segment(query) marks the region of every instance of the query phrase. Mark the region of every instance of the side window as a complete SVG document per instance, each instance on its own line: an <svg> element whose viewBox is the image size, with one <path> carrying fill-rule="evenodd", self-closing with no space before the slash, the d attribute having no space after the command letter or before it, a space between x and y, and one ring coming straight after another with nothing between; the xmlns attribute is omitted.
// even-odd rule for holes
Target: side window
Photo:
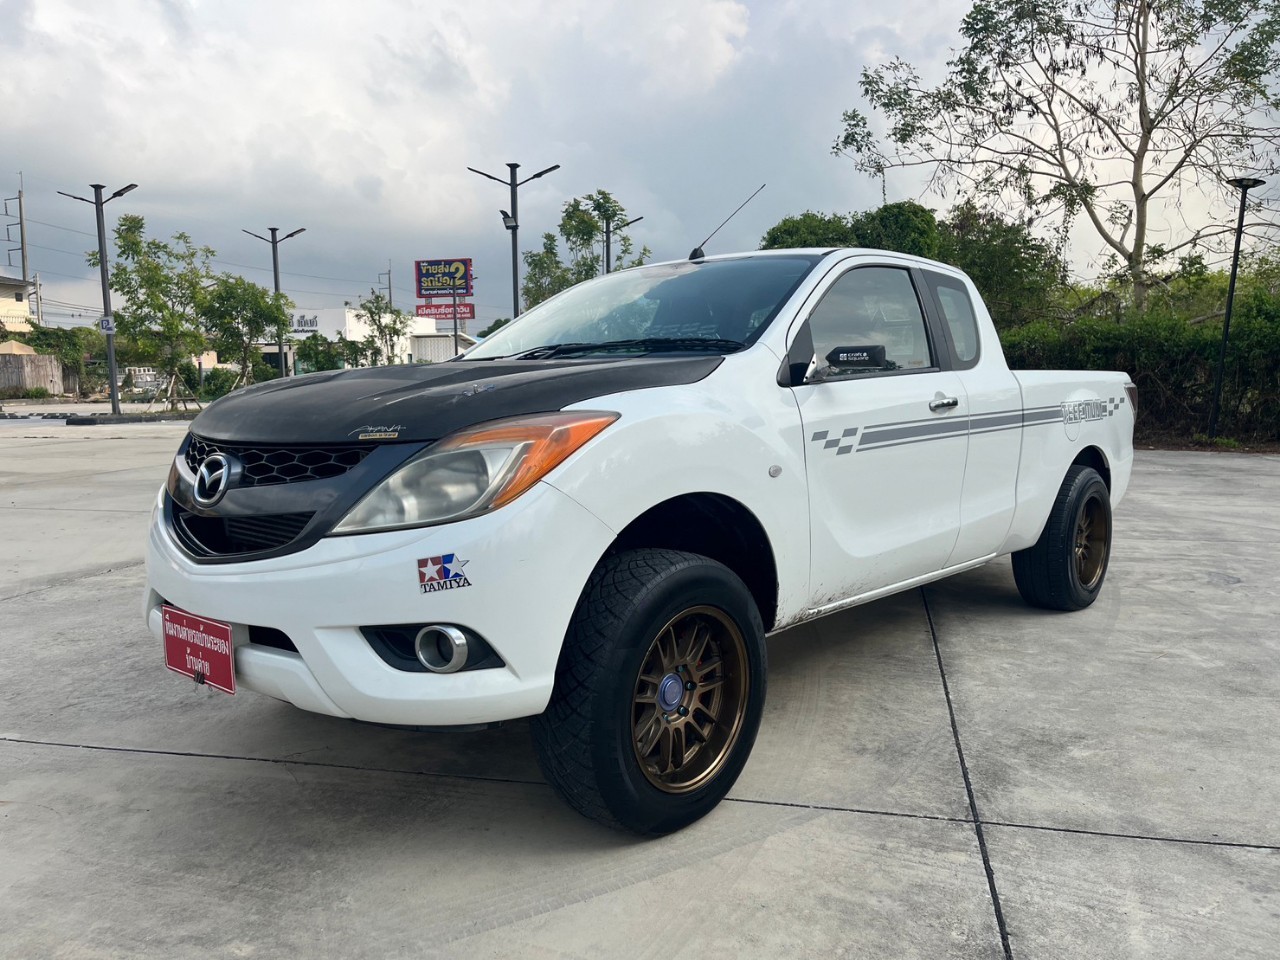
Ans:
<svg viewBox="0 0 1280 960"><path fill-rule="evenodd" d="M835 282L811 314L808 321L814 346L815 363L810 377L819 379L840 375L929 368L933 365L923 314L908 270L888 267L865 267L850 270Z"/></svg>
<svg viewBox="0 0 1280 960"><path fill-rule="evenodd" d="M972 303L966 287L961 281L939 274L929 274L929 282L949 329L956 360L959 365L970 366L978 357L979 338L977 325Z"/></svg>

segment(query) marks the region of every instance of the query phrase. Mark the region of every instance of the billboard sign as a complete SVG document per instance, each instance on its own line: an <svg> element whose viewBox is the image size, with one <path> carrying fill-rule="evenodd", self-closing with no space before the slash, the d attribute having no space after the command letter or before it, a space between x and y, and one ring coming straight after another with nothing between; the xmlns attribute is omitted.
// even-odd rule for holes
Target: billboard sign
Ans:
<svg viewBox="0 0 1280 960"><path fill-rule="evenodd" d="M453 304L447 303L435 303L417 304L416 309L417 316L437 320L450 320L454 319ZM457 319L464 320L475 320L475 305L470 303L458 303L457 308Z"/></svg>
<svg viewBox="0 0 1280 960"><path fill-rule="evenodd" d="M464 296L473 296L472 258L452 258L450 259L435 259L415 261L415 270L417 294L420 299L427 299L435 297Z"/></svg>

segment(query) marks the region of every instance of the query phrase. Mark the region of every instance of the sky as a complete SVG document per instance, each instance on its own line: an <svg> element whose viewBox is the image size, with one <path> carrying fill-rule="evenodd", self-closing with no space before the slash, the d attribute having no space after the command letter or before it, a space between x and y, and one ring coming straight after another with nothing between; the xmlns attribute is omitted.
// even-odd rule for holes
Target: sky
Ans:
<svg viewBox="0 0 1280 960"><path fill-rule="evenodd" d="M195 0L0 0L0 196L15 197L22 172L32 270L40 273L51 322L89 322L101 312L100 287L83 254L96 244L92 207L57 195L58 190L91 197L90 183L139 188L106 206L108 232L123 212L144 216L149 234L166 237L180 230L218 251L214 267L271 286L270 246L241 232L307 230L279 246L283 289L302 309L335 306L364 297L390 266L395 305L411 310L414 259L473 257L478 323L511 313L511 242L498 213L510 200L506 187L468 172L469 165L506 179L508 162L519 162L524 176L558 163L560 169L520 188L520 242L527 251L556 226L565 200L604 188L641 220L630 233L659 260L683 257L758 187L768 185L709 245L709 254L756 248L765 230L790 213L865 210L881 203L881 186L829 152L845 109L862 104L856 83L861 68L897 53L939 74L967 5L960 0L905 0L888 6L833 0L631 0L471 0L467 3ZM917 196L920 185L899 173L887 183L889 201Z"/></svg>

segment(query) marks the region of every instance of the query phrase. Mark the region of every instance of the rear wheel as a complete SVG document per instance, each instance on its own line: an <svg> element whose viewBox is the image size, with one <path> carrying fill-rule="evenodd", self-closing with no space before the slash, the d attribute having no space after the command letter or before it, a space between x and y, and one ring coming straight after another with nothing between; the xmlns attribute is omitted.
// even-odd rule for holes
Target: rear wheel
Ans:
<svg viewBox="0 0 1280 960"><path fill-rule="evenodd" d="M740 579L721 564L701 556L669 550L644 549L620 553L602 561L587 585L567 634L549 707L532 725L543 774L571 806L594 820L643 834L658 835L678 829L708 813L726 795L746 763L758 729L765 696L765 654L762 623L752 597Z"/></svg>
<svg viewBox="0 0 1280 960"><path fill-rule="evenodd" d="M1036 544L1012 555L1015 582L1027 603L1045 608L1072 611L1089 606L1096 599L1106 575L1112 539L1112 515L1106 483L1093 468L1076 464L1066 474L1044 530Z"/></svg>

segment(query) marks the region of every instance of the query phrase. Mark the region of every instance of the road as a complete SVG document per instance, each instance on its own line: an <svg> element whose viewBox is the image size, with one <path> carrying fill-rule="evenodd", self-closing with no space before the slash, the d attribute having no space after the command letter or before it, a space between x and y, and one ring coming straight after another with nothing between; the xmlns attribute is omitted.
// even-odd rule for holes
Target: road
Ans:
<svg viewBox="0 0 1280 960"><path fill-rule="evenodd" d="M1006 561L771 637L769 701L758 745L731 797L706 819L675 836L642 842L577 818L539 778L525 722L475 734L415 734L311 715L246 691L231 698L170 675L140 616L143 536L151 505L185 424L78 428L34 423L0 430L0 957L629 957L1069 958L1274 957L1280 938L1280 752L1275 747L1280 720L1280 458L1140 451L1130 496L1117 510L1115 556L1101 600L1081 614L1048 614L1022 605Z"/></svg>

